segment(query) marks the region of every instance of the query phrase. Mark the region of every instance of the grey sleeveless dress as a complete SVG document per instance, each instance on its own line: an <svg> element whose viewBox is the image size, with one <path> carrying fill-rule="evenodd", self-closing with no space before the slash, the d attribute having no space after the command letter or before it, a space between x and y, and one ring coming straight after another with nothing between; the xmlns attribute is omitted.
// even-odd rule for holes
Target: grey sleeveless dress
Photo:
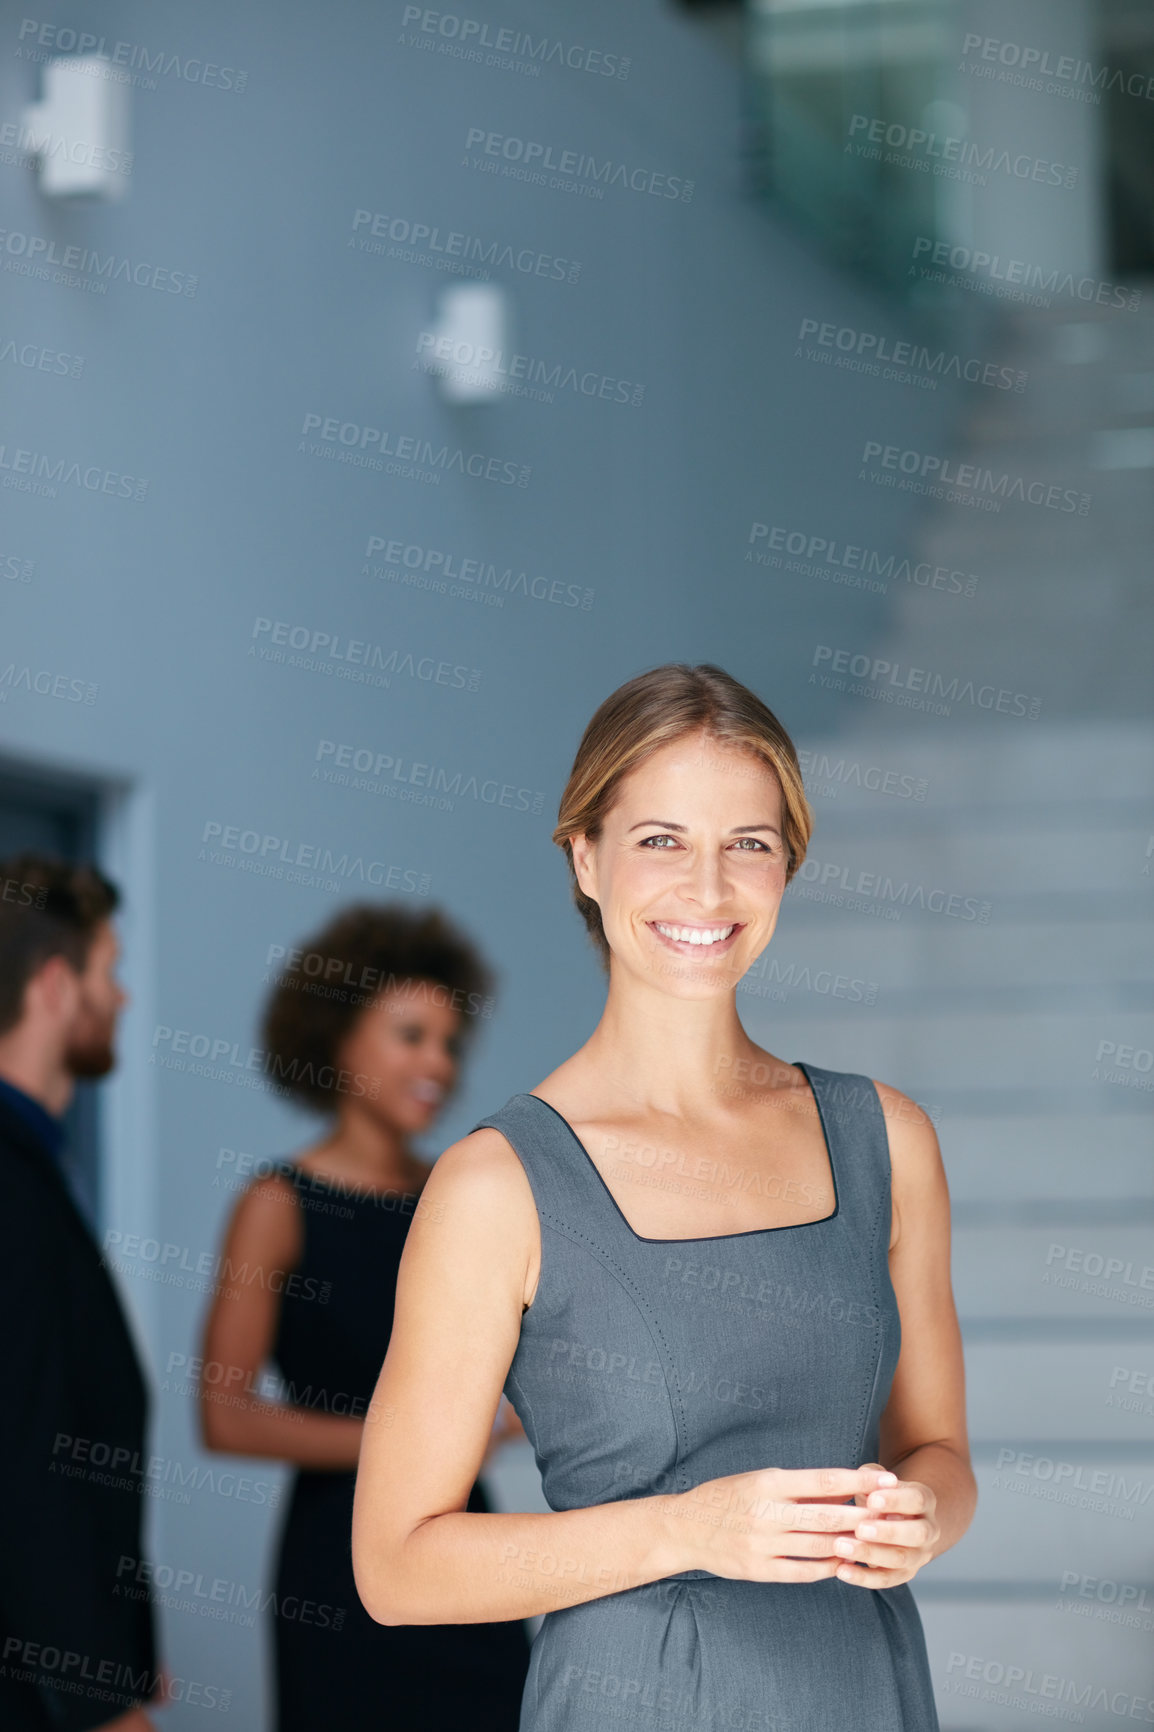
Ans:
<svg viewBox="0 0 1154 1732"><path fill-rule="evenodd" d="M657 1240L635 1234L569 1123L538 1096L520 1093L479 1124L500 1130L520 1157L535 1197L541 1229L541 1274L504 1387L533 1445L548 1506L562 1511L690 1488L710 1479L764 1467L856 1466L878 1459L879 1426L900 1349L899 1311L889 1276L890 1170L887 1135L878 1093L869 1077L800 1064L816 1096L835 1185L835 1213L816 1222L693 1239ZM533 1643L518 1732L601 1732L608 1726L687 1732L939 1732L921 1621L909 1585L875 1591L832 1578L801 1584L741 1582L694 1569L547 1613ZM541 1554L532 1567L564 1578L577 1561ZM612 1590L611 1568L594 1578Z"/></svg>

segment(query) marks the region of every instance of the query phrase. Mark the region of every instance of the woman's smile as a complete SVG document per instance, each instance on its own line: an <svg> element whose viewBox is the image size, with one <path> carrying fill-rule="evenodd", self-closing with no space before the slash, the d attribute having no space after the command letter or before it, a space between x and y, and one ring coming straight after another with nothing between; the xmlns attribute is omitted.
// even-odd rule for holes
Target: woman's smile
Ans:
<svg viewBox="0 0 1154 1732"><path fill-rule="evenodd" d="M651 920L645 923L655 934L662 945L678 954L699 956L723 954L731 949L744 927L744 923L716 924L707 925L694 923L657 921Z"/></svg>

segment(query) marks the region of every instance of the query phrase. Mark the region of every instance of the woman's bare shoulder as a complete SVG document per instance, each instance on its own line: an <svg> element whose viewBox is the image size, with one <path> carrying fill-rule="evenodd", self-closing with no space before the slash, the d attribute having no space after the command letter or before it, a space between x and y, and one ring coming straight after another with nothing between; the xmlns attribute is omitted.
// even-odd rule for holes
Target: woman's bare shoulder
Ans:
<svg viewBox="0 0 1154 1732"><path fill-rule="evenodd" d="M913 1098L891 1085L871 1079L877 1092L886 1124L894 1180L906 1185L934 1187L945 1182L940 1148L934 1125L929 1113Z"/></svg>
<svg viewBox="0 0 1154 1732"><path fill-rule="evenodd" d="M476 1207L485 1212L528 1208L536 1215L532 1192L522 1163L506 1136L494 1127L486 1126L473 1131L446 1147L433 1164L421 1195L423 1204L460 1207Z"/></svg>
<svg viewBox="0 0 1154 1732"><path fill-rule="evenodd" d="M503 1134L493 1127L481 1127L448 1146L434 1162L421 1194L410 1233L420 1256L424 1247L435 1246L434 1258L439 1263L447 1258L458 1272L477 1267L478 1292L498 1269L506 1269L523 1311L533 1298L540 1251L540 1231L534 1194L521 1161Z"/></svg>
<svg viewBox="0 0 1154 1732"><path fill-rule="evenodd" d="M241 1252L253 1259L277 1262L290 1268L299 1258L303 1243L303 1234L298 1196L286 1168L259 1175L249 1184L237 1200L228 1224L227 1243L234 1253Z"/></svg>
<svg viewBox="0 0 1154 1732"><path fill-rule="evenodd" d="M878 1095L892 1140L895 1130L904 1143L925 1148L936 1145L936 1135L930 1114L914 1099L895 1087L871 1078Z"/></svg>

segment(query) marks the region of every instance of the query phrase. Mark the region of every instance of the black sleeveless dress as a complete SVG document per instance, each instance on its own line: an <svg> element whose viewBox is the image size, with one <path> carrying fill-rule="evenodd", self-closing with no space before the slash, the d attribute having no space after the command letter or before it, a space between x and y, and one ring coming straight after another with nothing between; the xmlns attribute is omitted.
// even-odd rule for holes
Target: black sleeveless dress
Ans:
<svg viewBox="0 0 1154 1732"><path fill-rule="evenodd" d="M297 1470L280 1537L274 1591L268 1602L274 1625L278 1732L456 1732L516 1732L529 1656L528 1634L523 1621L443 1625L383 1626L371 1619L358 1598L351 1562L351 1530L355 1472ZM299 1268L284 1281L279 1322L272 1357L285 1383L280 1397L293 1406L348 1416L364 1416L390 1340L398 1265L417 1197L411 1193L369 1193L323 1181L285 1161L278 1169L294 1186L302 1213L304 1244ZM467 1509L478 1514L491 1511L479 1481L471 1489Z"/></svg>

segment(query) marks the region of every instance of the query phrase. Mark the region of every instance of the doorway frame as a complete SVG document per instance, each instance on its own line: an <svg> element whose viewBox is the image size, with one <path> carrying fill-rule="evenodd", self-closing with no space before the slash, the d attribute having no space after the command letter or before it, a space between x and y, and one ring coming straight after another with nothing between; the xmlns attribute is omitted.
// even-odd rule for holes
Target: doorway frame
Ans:
<svg viewBox="0 0 1154 1732"><path fill-rule="evenodd" d="M0 751L0 775L41 787L84 793L94 804L91 858L120 889L123 901L114 918L123 948L122 974L130 997L119 1023L116 1068L96 1089L99 1240L102 1251L107 1231L158 1238L159 1202L159 1132L155 1075L149 1063L157 993L158 943L155 801L152 791L139 775L108 764L8 747ZM155 1283L118 1280L114 1280L143 1362L154 1379L157 1374L159 1295Z"/></svg>

